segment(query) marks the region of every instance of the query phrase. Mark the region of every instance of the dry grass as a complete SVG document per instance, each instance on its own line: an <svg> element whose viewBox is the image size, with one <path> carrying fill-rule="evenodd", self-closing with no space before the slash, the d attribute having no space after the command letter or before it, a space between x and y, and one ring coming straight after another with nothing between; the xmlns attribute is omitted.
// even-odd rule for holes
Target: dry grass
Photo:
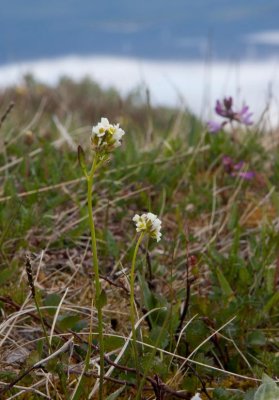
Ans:
<svg viewBox="0 0 279 400"><path fill-rule="evenodd" d="M259 132L247 133L235 143L227 134L209 136L194 117L176 110L150 109L136 94L123 100L112 90L104 93L88 80L78 85L64 79L55 90L38 84L29 77L25 87L10 89L0 96L4 111L11 100L15 103L14 109L3 113L1 132L3 147L0 170L1 251L0 292L1 312L0 335L1 356L0 371L2 387L14 382L3 398L35 399L39 398L74 399L73 395L83 368L92 300L91 281L92 260L87 223L85 188L74 150L78 143L87 143L90 125L104 115L122 122L127 134L126 146L117 152L105 170L97 175L94 202L102 285L109 299L104 309L104 334L106 338L106 395L125 386L119 397L127 399L135 393L135 370L130 356L129 273L135 234L131 219L135 212L151 209L162 218L164 239L157 247L151 243L148 252L145 245L140 250L136 291L143 373L148 372L143 398L160 399L160 389L166 398L189 398L199 389L203 399L242 399L249 388L255 388L264 371L273 376L278 375L278 302L275 294L279 284L278 253L278 169L277 141L270 136L260 137ZM35 287L39 295L45 324L49 333L55 354L49 360L38 315L28 288L24 262L25 254L31 252ZM249 182L226 175L221 162L223 154L244 159L256 173L256 178ZM79 398L96 397L99 355L95 340L90 370L84 380L83 391ZM15 379L29 369L29 373L15 384ZM216 387L225 391L221 397ZM93 320L96 329L96 315L94 311Z"/></svg>

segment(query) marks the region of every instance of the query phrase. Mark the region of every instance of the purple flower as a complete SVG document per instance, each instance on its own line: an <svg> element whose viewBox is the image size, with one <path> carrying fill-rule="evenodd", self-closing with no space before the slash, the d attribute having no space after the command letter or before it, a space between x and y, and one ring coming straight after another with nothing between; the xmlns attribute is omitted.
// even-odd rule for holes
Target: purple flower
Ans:
<svg viewBox="0 0 279 400"><path fill-rule="evenodd" d="M237 163L235 163L231 157L227 156L223 156L222 161L222 163L227 173L234 177L239 177L246 180L251 180L255 177L255 173L252 171L243 171L244 163L245 162L241 161Z"/></svg>
<svg viewBox="0 0 279 400"><path fill-rule="evenodd" d="M245 162L241 161L239 162L235 164L234 163L233 169L236 171L238 171L242 169L244 165L244 163Z"/></svg>
<svg viewBox="0 0 279 400"><path fill-rule="evenodd" d="M238 114L239 122L240 122L248 126L253 124L253 120L252 122L251 118L253 114L252 112L249 112L249 107L247 105L243 105L242 109L241 110Z"/></svg>
<svg viewBox="0 0 279 400"><path fill-rule="evenodd" d="M232 119L234 118L234 112L232 109L233 101L232 97L228 97L230 98L224 98L222 104L220 100L217 100L216 103L215 110L217 114L225 118Z"/></svg>
<svg viewBox="0 0 279 400"><path fill-rule="evenodd" d="M251 180L255 177L255 173L252 171L248 171L244 172L238 172L237 174L235 173L232 174L232 176L238 176L245 180Z"/></svg>
<svg viewBox="0 0 279 400"><path fill-rule="evenodd" d="M244 163L245 162L241 161L237 163L235 163L231 157L227 156L223 156L222 161L223 164L226 170L229 172L233 170L238 171L243 167Z"/></svg>
<svg viewBox="0 0 279 400"><path fill-rule="evenodd" d="M231 168L233 165L233 161L231 157L227 156L223 156L222 161L223 164L226 169L229 168Z"/></svg>
<svg viewBox="0 0 279 400"><path fill-rule="evenodd" d="M218 99L216 102L215 110L216 114L231 121L237 121L247 126L252 124L251 116L254 114L249 111L250 110L248 106L244 104L241 110L236 112L233 108L233 101L232 97L227 97L229 98L224 98L222 102Z"/></svg>
<svg viewBox="0 0 279 400"><path fill-rule="evenodd" d="M224 124L213 121L208 121L207 123L208 131L212 133L215 133L222 129L222 125Z"/></svg>
<svg viewBox="0 0 279 400"><path fill-rule="evenodd" d="M215 111L218 115L223 116L223 117L226 116L226 112L222 106L221 102L219 101L221 100L217 100L216 102Z"/></svg>

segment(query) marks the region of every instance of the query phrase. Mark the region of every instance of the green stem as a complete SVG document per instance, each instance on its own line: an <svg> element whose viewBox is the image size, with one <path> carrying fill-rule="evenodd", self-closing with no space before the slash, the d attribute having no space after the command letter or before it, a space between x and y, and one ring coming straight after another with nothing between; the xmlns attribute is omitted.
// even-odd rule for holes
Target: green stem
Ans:
<svg viewBox="0 0 279 400"><path fill-rule="evenodd" d="M36 308L40 318L42 327L47 344L49 352L50 355L51 353L51 344L46 330L44 322L42 313L40 309L36 292L35 291L34 301Z"/></svg>
<svg viewBox="0 0 279 400"><path fill-rule="evenodd" d="M167 322L170 321L171 311L172 313L171 307L168 314L167 312L167 314L158 336L157 337L155 344L151 352L142 375L140 383L138 387L137 392L135 399L136 400L140 400L141 398L141 393L147 377L149 369L149 365L152 364L152 360L154 359L156 353L163 334L166 331L167 327Z"/></svg>
<svg viewBox="0 0 279 400"><path fill-rule="evenodd" d="M95 157L93 162L92 167L87 179L87 198L90 230L91 232L91 242L93 258L93 272L95 279L95 304L97 309L98 321L99 353L100 351L100 372L99 395L99 400L103 400L103 392L104 370L104 351L103 328L103 324L102 307L100 304L101 285L99 275L99 271L97 251L96 238L95 228L93 215L92 208L92 193L94 174L98 166L97 162L97 158ZM91 352L92 334L92 319L91 317L89 340L89 352L89 359L86 360L89 365L90 356ZM94 288L94 281L92 281L93 290Z"/></svg>
<svg viewBox="0 0 279 400"><path fill-rule="evenodd" d="M139 366L136 341L137 340L136 335L135 322L136 318L135 314L136 314L134 297L135 275L135 267L138 250L144 236L145 232L141 232L136 244L133 256L131 269L130 278L130 308L131 308L130 312L132 331L132 344L135 361L136 367L136 369L139 373ZM138 374L137 377L138 383L140 378Z"/></svg>

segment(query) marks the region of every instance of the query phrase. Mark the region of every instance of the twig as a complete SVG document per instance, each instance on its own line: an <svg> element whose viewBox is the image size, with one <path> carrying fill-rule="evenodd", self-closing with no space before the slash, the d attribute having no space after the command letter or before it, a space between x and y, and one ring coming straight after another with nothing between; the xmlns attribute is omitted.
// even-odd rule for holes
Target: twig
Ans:
<svg viewBox="0 0 279 400"><path fill-rule="evenodd" d="M183 399L189 400L189 394L182 393L175 390L171 388L162 382L160 384L161 390L163 390L167 393L170 394L175 397ZM109 364L119 369L127 372L131 372L135 374L137 373L141 376L145 375L134 368L127 367L119 364L114 363L110 358L105 355L105 361ZM152 378L147 376L145 378L153 387L157 385L157 378L155 379ZM94 346L95 349L98 349L97 346Z"/></svg>
<svg viewBox="0 0 279 400"><path fill-rule="evenodd" d="M187 227L185 230L186 250L186 259L185 263L186 273L186 295L182 313L181 312L180 321L176 331L176 337L178 336L181 330L188 311L190 299L191 286L191 282L189 278L189 267L190 263L189 250L189 245Z"/></svg>
<svg viewBox="0 0 279 400"><path fill-rule="evenodd" d="M189 367L192 371L194 375L198 378L200 382L202 387L201 386L201 391L205 394L208 399L210 400L212 399L207 390L206 385L196 370L195 370L193 366L188 363L187 362L187 367Z"/></svg>
<svg viewBox="0 0 279 400"><path fill-rule="evenodd" d="M0 300L8 305L18 311L21 309L20 305L15 302L10 298L5 296L0 296ZM82 344L87 343L75 332L70 330L69 332ZM34 321L41 322L41 321L40 317L30 311L31 312L27 312L27 316L28 314ZM65 337L61 331L55 327L54 332L59 335L61 339L65 342L67 342L67 337ZM81 360L80 354L74 351L73 354L74 359L78 362L82 361ZM46 318L43 318L45 326L46 325L49 329L52 325L50 324Z"/></svg>
<svg viewBox="0 0 279 400"><path fill-rule="evenodd" d="M154 377L156 384L154 384L152 383L153 388L156 398L156 400L164 400L164 397L165 393L163 388L162 387L163 382L161 380L157 374Z"/></svg>
<svg viewBox="0 0 279 400"><path fill-rule="evenodd" d="M15 104L13 101L11 102L10 103L6 110L0 119L0 130L2 126L2 125L12 110Z"/></svg>
<svg viewBox="0 0 279 400"><path fill-rule="evenodd" d="M21 374L9 384L0 390L0 396L2 395L13 388L16 384L26 376L30 374L33 370L41 368L45 363L54 358L60 354L65 352L73 346L73 338L70 338L63 346L53 353L44 359L39 361L25 371Z"/></svg>
<svg viewBox="0 0 279 400"><path fill-rule="evenodd" d="M104 376L104 380L105 379L111 382L127 386L134 387L132 388L137 388L137 387L136 383L115 378L110 377L108 376ZM83 372L83 374L87 377L88 377L92 376L96 378L100 378L100 375L91 371ZM80 374L80 372L73 369L69 371L70 374L74 374L76 375ZM143 390L145 391L149 391L152 389L149 387L144 387Z"/></svg>

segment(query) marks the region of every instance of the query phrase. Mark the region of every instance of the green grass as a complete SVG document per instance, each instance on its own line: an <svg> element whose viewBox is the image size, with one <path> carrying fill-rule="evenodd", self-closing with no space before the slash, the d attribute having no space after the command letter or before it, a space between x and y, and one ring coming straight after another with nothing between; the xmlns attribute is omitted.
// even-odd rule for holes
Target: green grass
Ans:
<svg viewBox="0 0 279 400"><path fill-rule="evenodd" d="M192 115L175 109L151 108L146 100L146 94L138 91L123 99L113 90L102 91L93 81L85 80L78 85L65 78L55 88L48 88L27 76L25 86L9 89L0 95L2 116L11 100L16 104L0 128L1 153L0 158L0 341L1 347L0 382L11 382L23 371L48 355L39 319L29 292L24 264L25 253L33 252L33 267L37 277L36 286L43 311L50 332L56 310L64 294L68 291L59 311L52 343L56 351L73 335L75 344L72 355L65 351L52 359L26 376L6 394L7 398L21 391L20 387L34 388L17 397L24 399L50 398L55 399L70 399L82 370L86 352L91 299L91 256L86 204L86 187L73 146L82 145L90 159L89 140L92 126L104 115L114 122L119 122L126 132L122 146L112 156L109 163L97 175L93 199L102 285L107 294L107 305L103 308L104 318L105 349L110 360L106 360L106 372L119 353L131 331L129 309L129 287L127 283L135 242L134 214L149 210L159 215L162 220L163 240L157 245L150 240L147 252L146 242L141 246L137 260L136 294L139 317L151 312L141 323L140 372L147 376L145 398L156 398L156 380L167 385L166 398L175 398L178 392L188 399L200 390L202 398L246 400L252 399L264 373L273 378L279 375L278 338L279 304L278 287L279 283L278 254L279 166L278 147L273 135L255 129L238 131L237 140L233 141L228 133L208 134L204 126ZM107 397L121 387L118 398L134 398L136 377L129 345L119 362L121 369L116 366L110 375L105 387ZM222 155L228 155L237 161L243 160L257 175L252 181L243 181L226 173L222 164ZM97 369L91 368L76 398L86 399L95 384ZM60 133L55 115L69 133L71 140L66 141ZM98 355L98 349L93 346L93 357ZM180 320L186 301L185 318ZM46 372L50 380L46 389ZM94 319L94 333L98 322Z"/></svg>

